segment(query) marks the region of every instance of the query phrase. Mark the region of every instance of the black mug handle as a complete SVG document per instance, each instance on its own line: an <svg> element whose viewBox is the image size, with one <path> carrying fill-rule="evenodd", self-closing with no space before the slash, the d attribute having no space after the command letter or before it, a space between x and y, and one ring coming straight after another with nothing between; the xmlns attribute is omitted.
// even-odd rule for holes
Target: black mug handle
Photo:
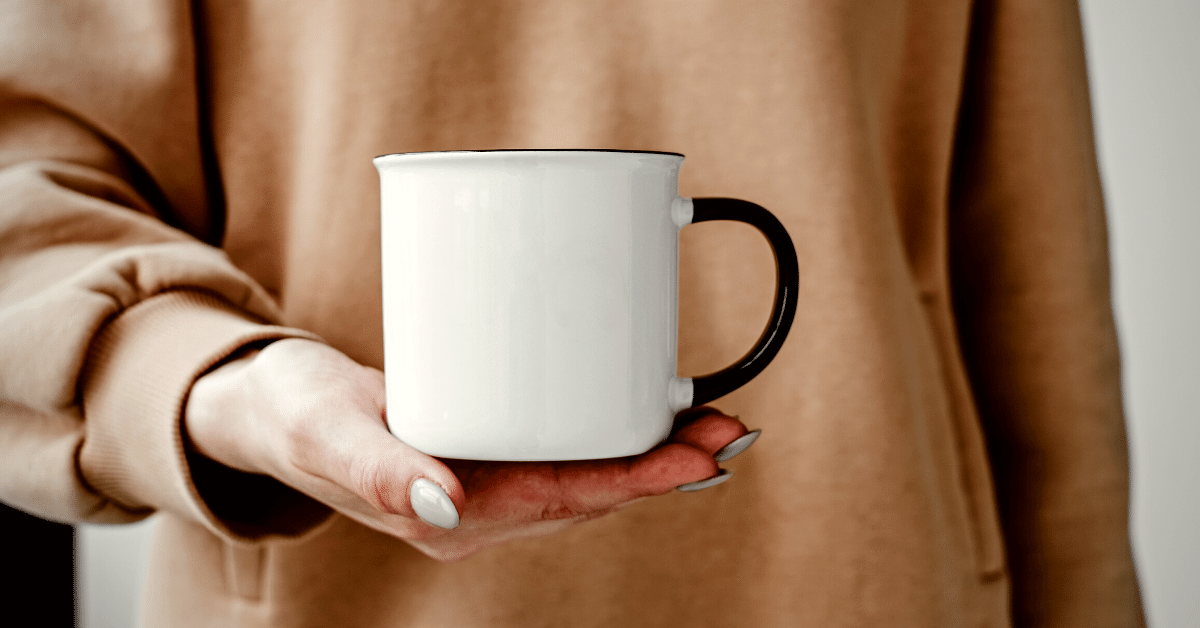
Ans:
<svg viewBox="0 0 1200 628"><path fill-rule="evenodd" d="M692 407L702 405L738 389L759 374L777 355L792 324L795 314L799 279L796 252L791 239L780 221L765 208L744 200L728 198L694 198L692 223L720 220L740 221L754 226L766 237L772 249L776 264L776 292L770 320L753 348L734 364L722 370L693 379Z"/></svg>

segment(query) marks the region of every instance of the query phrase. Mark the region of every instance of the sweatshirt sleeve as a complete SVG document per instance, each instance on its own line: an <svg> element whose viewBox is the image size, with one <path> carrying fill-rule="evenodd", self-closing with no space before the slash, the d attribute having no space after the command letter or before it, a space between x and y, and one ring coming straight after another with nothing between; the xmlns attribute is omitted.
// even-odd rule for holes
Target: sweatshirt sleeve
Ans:
<svg viewBox="0 0 1200 628"><path fill-rule="evenodd" d="M211 199L202 163L194 37L187 3L146 1L104 2L14 2L4 5L0 42L0 500L50 520L130 523L161 509L198 522L218 534L238 541L304 534L330 515L329 508L269 478L236 472L185 453L181 419L187 393L197 377L246 346L289 337L317 338L306 331L279 326L280 312L268 293L209 242L219 239L220 216L209 208Z"/></svg>
<svg viewBox="0 0 1200 628"><path fill-rule="evenodd" d="M960 126L951 219L951 255L955 301L962 343L988 442L1005 538L1015 626L1133 627L1144 622L1129 538L1129 471L1120 387L1120 366L1111 302L1107 230L1095 153L1079 12L1072 0L991 0L977 3Z"/></svg>

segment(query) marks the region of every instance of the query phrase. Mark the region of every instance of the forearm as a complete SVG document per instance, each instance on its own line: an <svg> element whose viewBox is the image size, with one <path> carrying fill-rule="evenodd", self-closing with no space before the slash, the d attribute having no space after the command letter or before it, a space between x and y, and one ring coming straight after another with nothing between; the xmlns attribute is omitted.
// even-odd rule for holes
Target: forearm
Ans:
<svg viewBox="0 0 1200 628"><path fill-rule="evenodd" d="M87 21L83 3L17 3L7 8L6 24L26 36L10 38L0 50L0 356L0 499L43 517L67 521L126 522L163 508L223 531L196 492L182 446L180 415L189 387L205 370L248 343L282 337L313 337L303 331L273 326L281 316L265 291L205 240L211 223L200 173L189 28L175 3L114 9L135 11L157 30L138 39L123 37L121 15L101 24Z"/></svg>

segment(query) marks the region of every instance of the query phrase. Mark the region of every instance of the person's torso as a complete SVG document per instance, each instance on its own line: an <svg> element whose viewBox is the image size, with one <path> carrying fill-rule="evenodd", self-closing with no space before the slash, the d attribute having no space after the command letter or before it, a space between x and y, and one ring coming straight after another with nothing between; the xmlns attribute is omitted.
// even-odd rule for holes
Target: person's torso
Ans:
<svg viewBox="0 0 1200 628"><path fill-rule="evenodd" d="M1003 562L982 442L956 344L946 265L948 191L971 3L735 2L272 2L210 2L201 11L201 64L227 213L225 246L231 258L280 299L287 324L310 329L364 364L382 367L378 179L370 159L384 153L481 148L610 148L683 152L682 196L736 196L760 203L779 216L797 246L800 269L799 309L791 334L775 362L751 384L714 404L765 433L754 448L728 464L737 476L718 489L651 500L553 538L515 543L452 565L436 564L396 541L342 520L305 544L270 547L265 554L263 598L230 609L286 625L556 626L995 625L1006 620ZM774 278L766 242L746 227L709 224L685 228L681 241L680 375L697 375L723 367L752 345L767 318ZM201 534L181 523L177 535Z"/></svg>

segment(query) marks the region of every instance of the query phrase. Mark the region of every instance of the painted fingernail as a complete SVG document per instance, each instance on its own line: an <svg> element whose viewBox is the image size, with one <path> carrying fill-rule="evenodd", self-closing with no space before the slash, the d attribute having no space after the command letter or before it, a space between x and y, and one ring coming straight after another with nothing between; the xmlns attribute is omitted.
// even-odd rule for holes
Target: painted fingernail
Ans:
<svg viewBox="0 0 1200 628"><path fill-rule="evenodd" d="M458 526L460 521L458 513L453 503L444 490L436 484L424 478L419 478L412 483L410 490L410 502L417 515L425 522L444 529L452 529Z"/></svg>
<svg viewBox="0 0 1200 628"><path fill-rule="evenodd" d="M717 475L706 479L677 486L676 489L683 492L693 492L698 491L712 487L722 483L732 477L733 472L722 468Z"/></svg>
<svg viewBox="0 0 1200 628"><path fill-rule="evenodd" d="M714 460L718 462L724 462L738 455L750 447L757 439L761 435L762 429L756 429L738 438L731 442L714 454Z"/></svg>

